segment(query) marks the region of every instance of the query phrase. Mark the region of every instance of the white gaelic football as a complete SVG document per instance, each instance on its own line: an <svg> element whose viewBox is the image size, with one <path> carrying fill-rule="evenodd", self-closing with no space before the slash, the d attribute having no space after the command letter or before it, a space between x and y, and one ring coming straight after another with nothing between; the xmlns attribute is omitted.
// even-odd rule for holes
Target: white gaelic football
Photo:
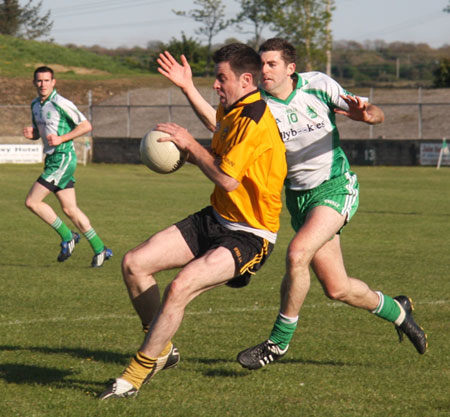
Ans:
<svg viewBox="0 0 450 417"><path fill-rule="evenodd" d="M145 134L140 143L140 154L142 162L149 168L157 173L166 174L171 173L177 170L185 163L187 156L185 152L179 150L177 146L172 141L158 142L158 138L171 136L163 132L155 130L151 130Z"/></svg>

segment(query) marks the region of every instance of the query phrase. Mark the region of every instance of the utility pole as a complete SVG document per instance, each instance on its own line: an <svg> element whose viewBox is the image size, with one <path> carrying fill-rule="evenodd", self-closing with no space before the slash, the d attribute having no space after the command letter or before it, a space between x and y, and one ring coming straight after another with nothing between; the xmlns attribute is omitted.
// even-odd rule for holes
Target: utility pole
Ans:
<svg viewBox="0 0 450 417"><path fill-rule="evenodd" d="M331 53L331 46L332 48L331 41L331 0L327 0L327 13L328 15L326 27L326 74L331 77L331 62L332 58Z"/></svg>

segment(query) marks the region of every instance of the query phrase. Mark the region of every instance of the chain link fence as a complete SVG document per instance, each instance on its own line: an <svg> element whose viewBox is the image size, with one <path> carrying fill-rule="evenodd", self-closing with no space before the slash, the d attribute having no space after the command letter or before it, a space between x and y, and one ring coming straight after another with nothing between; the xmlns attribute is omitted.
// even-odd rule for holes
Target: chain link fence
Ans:
<svg viewBox="0 0 450 417"><path fill-rule="evenodd" d="M363 123L357 123L338 114L336 119L342 139L441 139L450 136L450 89L423 90L399 89L394 90L376 89L368 89L357 93L369 97L369 101L382 108L385 114L385 122L379 125L369 126ZM199 139L208 139L212 135L200 122L180 91L172 88L161 89L141 88L109 99L99 104L94 104L91 96L88 104L78 105L79 109L89 118L93 126L92 136L102 138L140 138L158 123L167 121L174 122L188 129L193 136ZM0 136L22 136L22 128L30 124L30 104L0 106ZM213 90L204 88L201 93L213 106L217 106L217 96Z"/></svg>

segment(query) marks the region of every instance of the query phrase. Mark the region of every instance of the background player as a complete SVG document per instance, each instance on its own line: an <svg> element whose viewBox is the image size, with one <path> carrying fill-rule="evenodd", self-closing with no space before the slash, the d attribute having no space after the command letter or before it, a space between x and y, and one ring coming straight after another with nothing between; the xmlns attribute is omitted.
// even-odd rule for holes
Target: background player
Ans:
<svg viewBox="0 0 450 417"><path fill-rule="evenodd" d="M57 259L60 263L69 258L80 239L79 234L71 231L55 212L52 207L43 201L52 191L60 203L63 211L88 240L94 252L91 267L101 267L105 261L112 256L112 251L108 249L92 227L88 218L77 205L76 196L74 185L75 181L74 174L77 162L73 139L86 134L92 130L91 124L72 102L58 94L54 87L56 82L53 70L45 65L36 69L34 73L34 84L39 96L31 103L32 121L33 125L23 129L23 135L29 139L36 140L41 137L44 145L45 161L44 171L31 188L26 198L25 205L29 209L55 230L61 236L61 249Z"/></svg>

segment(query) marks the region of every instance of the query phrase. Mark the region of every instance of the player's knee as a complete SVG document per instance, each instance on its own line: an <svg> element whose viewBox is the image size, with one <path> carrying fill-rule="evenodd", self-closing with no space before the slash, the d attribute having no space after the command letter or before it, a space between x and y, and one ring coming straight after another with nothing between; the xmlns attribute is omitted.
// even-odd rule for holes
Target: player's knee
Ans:
<svg viewBox="0 0 450 417"><path fill-rule="evenodd" d="M27 198L24 203L26 208L30 210L32 210L32 202Z"/></svg>
<svg viewBox="0 0 450 417"><path fill-rule="evenodd" d="M174 304L183 306L187 305L190 299L191 289L188 284L187 280L177 278L173 280L166 288L164 297L166 302Z"/></svg>
<svg viewBox="0 0 450 417"><path fill-rule="evenodd" d="M128 286L132 285L138 281L138 277L140 276L141 268L135 257L131 251L124 255L122 262L122 267L123 277L125 282Z"/></svg>
<svg viewBox="0 0 450 417"><path fill-rule="evenodd" d="M329 299L337 301L345 301L347 297L348 293L348 289L344 287L338 287L332 286L334 287L328 287L324 286L324 290L325 294Z"/></svg>
<svg viewBox="0 0 450 417"><path fill-rule="evenodd" d="M62 207L62 209L65 215L71 219L73 219L75 218L77 214L77 210L76 207Z"/></svg>
<svg viewBox="0 0 450 417"><path fill-rule="evenodd" d="M301 267L307 267L309 264L309 259L306 252L303 248L294 247L290 246L287 251L286 259L287 263L289 269L295 269Z"/></svg>
<svg viewBox="0 0 450 417"><path fill-rule="evenodd" d="M25 201L25 207L30 210L34 212L36 211L36 208L38 203L33 200L34 199L28 198Z"/></svg>

